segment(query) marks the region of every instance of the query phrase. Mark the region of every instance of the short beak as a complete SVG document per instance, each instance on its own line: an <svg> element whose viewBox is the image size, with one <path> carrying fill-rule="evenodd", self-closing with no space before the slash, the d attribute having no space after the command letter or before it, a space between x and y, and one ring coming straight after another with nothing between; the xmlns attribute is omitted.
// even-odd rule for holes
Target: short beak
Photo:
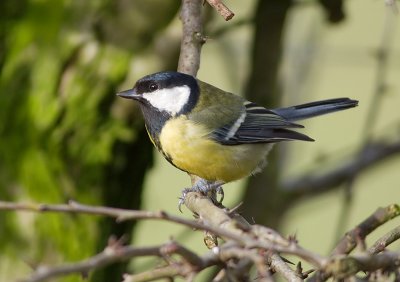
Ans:
<svg viewBox="0 0 400 282"><path fill-rule="evenodd" d="M115 95L117 95L123 98L129 99L140 100L142 99L142 96L136 93L135 87L131 89L120 92Z"/></svg>

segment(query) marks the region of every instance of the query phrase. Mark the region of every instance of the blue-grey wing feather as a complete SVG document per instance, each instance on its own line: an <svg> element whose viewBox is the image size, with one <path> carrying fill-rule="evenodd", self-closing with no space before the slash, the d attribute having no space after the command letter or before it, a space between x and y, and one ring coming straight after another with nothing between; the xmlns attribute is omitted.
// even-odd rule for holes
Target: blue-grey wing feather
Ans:
<svg viewBox="0 0 400 282"><path fill-rule="evenodd" d="M272 111L247 101L243 105L242 120L239 118L213 131L211 137L218 142L225 145L235 145L255 143L272 143L287 140L297 140L314 141L311 138L303 134L290 130L290 128L302 128L303 126L292 122L277 114Z"/></svg>

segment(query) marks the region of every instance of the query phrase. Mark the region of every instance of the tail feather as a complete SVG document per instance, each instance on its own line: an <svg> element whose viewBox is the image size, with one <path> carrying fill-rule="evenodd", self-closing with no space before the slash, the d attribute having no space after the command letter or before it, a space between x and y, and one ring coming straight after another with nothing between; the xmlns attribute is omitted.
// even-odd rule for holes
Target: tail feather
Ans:
<svg viewBox="0 0 400 282"><path fill-rule="evenodd" d="M324 100L285 108L280 108L272 110L275 113L285 118L290 121L295 121L317 116L337 111L339 111L355 107L358 105L358 101L347 98L338 98L334 99Z"/></svg>

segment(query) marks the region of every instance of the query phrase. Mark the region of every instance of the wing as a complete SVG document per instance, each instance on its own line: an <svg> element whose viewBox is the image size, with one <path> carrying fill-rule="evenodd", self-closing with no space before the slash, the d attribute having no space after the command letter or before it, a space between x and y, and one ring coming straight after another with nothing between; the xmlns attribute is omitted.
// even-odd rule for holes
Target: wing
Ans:
<svg viewBox="0 0 400 282"><path fill-rule="evenodd" d="M189 116L189 119L200 124L207 126L209 130L209 137L222 144L227 145L235 145L257 143L271 143L286 140L295 140L314 141L311 138L303 134L290 130L293 128L303 128L303 126L294 123L272 111L248 101L239 96L224 91L199 80L198 83L202 93L199 97L198 105L192 111Z"/></svg>
<svg viewBox="0 0 400 282"><path fill-rule="evenodd" d="M290 128L303 128L303 126L289 121L283 117L263 107L261 107L251 102L245 101L243 102L240 116L234 120L215 130L211 134L211 138L225 145L233 145L257 143L272 143L287 140L293 140L314 141L313 139L303 134L290 130Z"/></svg>

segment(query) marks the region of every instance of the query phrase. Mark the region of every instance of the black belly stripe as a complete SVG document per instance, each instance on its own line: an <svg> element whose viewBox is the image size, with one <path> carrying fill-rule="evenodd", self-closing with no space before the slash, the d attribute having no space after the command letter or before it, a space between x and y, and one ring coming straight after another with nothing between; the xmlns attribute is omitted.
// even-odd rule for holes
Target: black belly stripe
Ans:
<svg viewBox="0 0 400 282"><path fill-rule="evenodd" d="M165 124L171 117L168 113L164 112L160 112L153 108L149 108L149 106L142 106L141 108L145 120L145 124L149 137L154 145L157 149L164 157L167 161L175 167L183 171L187 172L174 164L172 159L170 155L163 151L159 138L161 131Z"/></svg>

